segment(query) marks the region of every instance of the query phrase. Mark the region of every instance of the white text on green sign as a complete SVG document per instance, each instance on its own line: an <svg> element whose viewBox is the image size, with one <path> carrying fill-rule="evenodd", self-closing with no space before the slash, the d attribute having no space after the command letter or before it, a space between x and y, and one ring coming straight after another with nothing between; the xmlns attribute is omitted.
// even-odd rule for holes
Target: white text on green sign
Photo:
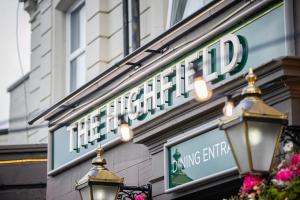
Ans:
<svg viewBox="0 0 300 200"><path fill-rule="evenodd" d="M85 147L90 143L101 140L100 135L113 134L118 134L118 115L126 114L131 124L134 124L134 120L143 120L148 113L152 114L159 110L164 110L166 106L172 106L173 98L188 97L188 95L193 89L193 81L194 71L193 67L197 67L201 70L206 81L213 84L214 82L221 81L225 74L233 73L243 67L243 59L246 55L247 51L245 38L234 34L227 34L219 39L214 45L220 49L211 48L212 44L204 47L194 52L149 78L142 83L117 97L89 113L80 119L72 123L68 128L70 136L69 149L70 152ZM220 59L218 66L217 59Z"/></svg>

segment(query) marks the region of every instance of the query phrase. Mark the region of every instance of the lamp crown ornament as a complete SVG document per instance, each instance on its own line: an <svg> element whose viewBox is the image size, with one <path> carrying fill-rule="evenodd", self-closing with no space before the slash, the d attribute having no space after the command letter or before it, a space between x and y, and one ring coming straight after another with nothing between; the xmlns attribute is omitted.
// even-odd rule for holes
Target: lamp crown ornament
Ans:
<svg viewBox="0 0 300 200"><path fill-rule="evenodd" d="M96 154L97 156L92 160L92 164L95 166L101 167L104 168L106 168L103 166L107 164L106 160L103 156L104 152L103 148L100 147L96 149Z"/></svg>
<svg viewBox="0 0 300 200"><path fill-rule="evenodd" d="M113 173L108 170L105 166L107 164L106 160L103 155L104 155L104 150L103 148L99 146L96 150L96 157L92 160L92 164L93 166L87 175L88 175L89 180L104 182L108 182L117 183L123 184L123 178L120 178Z"/></svg>
<svg viewBox="0 0 300 200"><path fill-rule="evenodd" d="M259 96L260 98L261 94L261 90L257 87L255 85L257 78L257 76L253 73L253 69L251 68L249 68L249 71L245 78L247 80L248 84L242 91L242 95L245 96Z"/></svg>

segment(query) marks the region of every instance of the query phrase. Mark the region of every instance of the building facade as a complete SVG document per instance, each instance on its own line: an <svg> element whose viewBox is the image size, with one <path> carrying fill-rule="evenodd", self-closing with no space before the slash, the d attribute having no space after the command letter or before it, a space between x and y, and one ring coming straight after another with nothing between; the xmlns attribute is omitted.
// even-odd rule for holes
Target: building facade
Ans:
<svg viewBox="0 0 300 200"><path fill-rule="evenodd" d="M9 129L0 131L0 177L1 181L0 186L0 199L12 200L17 199L34 199L39 200L46 199L47 167L47 135L44 133L47 133L47 127L38 125L32 126L28 126L27 105L29 94L25 94L28 88L28 84L29 74L27 74L8 88L8 92L10 92L10 112ZM41 128L45 128L43 131L35 132L35 131Z"/></svg>
<svg viewBox="0 0 300 200"><path fill-rule="evenodd" d="M10 133L18 132L17 138L13 138L15 134L10 134L3 139L3 144L16 143L47 143L48 128L42 124L37 124L34 126L29 126L26 122L62 99L81 86L112 66L124 57L124 51L132 52L132 37L128 37L128 45L127 50L123 50L123 12L122 1L54 1L50 0L34 1L23 0L19 2L24 2L24 9L30 14L31 30L31 67L30 72L10 86L8 90L11 99L10 114L10 118L13 119L9 124ZM143 45L158 35L166 30L168 3L166 0L157 2L153 1L141 1L139 5L140 25L140 45ZM131 20L131 10L128 14L128 31L127 36L132 35ZM73 31L78 31L78 34L72 35ZM29 130L19 130L25 127ZM127 2L130 10L130 1Z"/></svg>
<svg viewBox="0 0 300 200"><path fill-rule="evenodd" d="M73 1L45 0L41 1L27 0L25 9L30 13L32 26L32 69L29 75L28 84L30 123L36 126L48 121L48 166L47 199L79 199L79 193L75 189L75 183L91 168L91 160L95 155L95 150L100 144L104 149L109 169L125 179L125 185L139 186L151 183L153 199L219 199L226 198L237 192L241 182L229 147L222 131L218 130L218 120L221 116L226 94L232 95L235 101L239 101L241 88L246 85L243 77L251 66L260 79L257 84L263 91L263 98L267 103L289 114L289 125L299 125L299 63L299 13L300 5L298 1L263 0L251 1L232 0L218 1L169 0L159 1L154 0L142 1L99 0ZM211 98L200 103L196 101L193 95L193 68L197 68L213 91ZM134 133L133 141L125 143L121 141L117 117L124 113Z"/></svg>

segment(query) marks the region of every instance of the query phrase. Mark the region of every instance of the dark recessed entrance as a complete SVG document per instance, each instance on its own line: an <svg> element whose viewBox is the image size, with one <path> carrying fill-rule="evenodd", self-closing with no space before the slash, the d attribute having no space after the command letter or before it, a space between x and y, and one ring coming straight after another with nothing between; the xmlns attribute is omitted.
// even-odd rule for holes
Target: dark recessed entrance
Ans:
<svg viewBox="0 0 300 200"><path fill-rule="evenodd" d="M197 192L183 197L178 198L175 200L218 200L229 199L229 197L230 197L237 194L242 184L242 179L237 179L239 180L236 180L219 185L214 187Z"/></svg>

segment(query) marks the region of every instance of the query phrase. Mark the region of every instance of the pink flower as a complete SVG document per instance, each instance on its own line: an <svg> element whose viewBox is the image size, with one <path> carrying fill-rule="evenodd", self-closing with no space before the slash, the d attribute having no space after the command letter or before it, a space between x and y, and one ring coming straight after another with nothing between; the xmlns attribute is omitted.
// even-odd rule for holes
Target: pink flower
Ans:
<svg viewBox="0 0 300 200"><path fill-rule="evenodd" d="M289 168L294 174L295 175L300 175L300 170L296 165L293 165L289 166Z"/></svg>
<svg viewBox="0 0 300 200"><path fill-rule="evenodd" d="M295 166L300 165L300 154L294 154L291 160L290 164L293 165L297 165Z"/></svg>
<svg viewBox="0 0 300 200"><path fill-rule="evenodd" d="M136 196L135 199L136 200L145 200L144 196L141 194L140 194Z"/></svg>
<svg viewBox="0 0 300 200"><path fill-rule="evenodd" d="M257 176L251 175L247 175L244 179L243 185L242 188L242 193L247 193L252 190L253 190L253 187L259 184L263 181L263 179Z"/></svg>
<svg viewBox="0 0 300 200"><path fill-rule="evenodd" d="M294 173L289 169L288 168L284 168L277 172L276 176L275 174L275 179L278 181L289 181L294 177Z"/></svg>

